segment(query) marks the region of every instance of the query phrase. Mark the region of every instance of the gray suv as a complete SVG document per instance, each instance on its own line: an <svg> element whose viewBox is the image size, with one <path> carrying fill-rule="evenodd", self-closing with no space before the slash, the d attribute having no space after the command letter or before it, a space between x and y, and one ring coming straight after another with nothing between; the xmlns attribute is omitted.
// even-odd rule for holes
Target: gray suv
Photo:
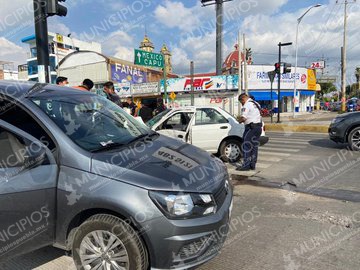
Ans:
<svg viewBox="0 0 360 270"><path fill-rule="evenodd" d="M209 260L218 254L228 233L232 201L232 192L226 167L219 159L189 144L158 134L136 120L116 105L102 97L88 92L50 85L27 82L0 81L0 261L50 245L70 251L78 269L125 269L129 270L162 269L186 269L195 267Z"/></svg>

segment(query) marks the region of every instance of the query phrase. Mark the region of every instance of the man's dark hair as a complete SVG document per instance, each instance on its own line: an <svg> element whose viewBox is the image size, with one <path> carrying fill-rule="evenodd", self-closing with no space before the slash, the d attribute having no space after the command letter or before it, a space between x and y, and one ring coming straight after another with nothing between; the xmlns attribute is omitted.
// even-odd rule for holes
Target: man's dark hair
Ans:
<svg viewBox="0 0 360 270"><path fill-rule="evenodd" d="M59 76L58 78L57 76L56 83L58 85L63 82L68 80L68 78L61 76Z"/></svg>
<svg viewBox="0 0 360 270"><path fill-rule="evenodd" d="M104 86L105 87L110 89L114 89L114 83L110 81L109 81L105 83Z"/></svg>
<svg viewBox="0 0 360 270"><path fill-rule="evenodd" d="M241 93L243 94L240 94L238 99L240 100L241 98L246 97L250 97L245 93Z"/></svg>
<svg viewBox="0 0 360 270"><path fill-rule="evenodd" d="M83 83L82 84L86 87L87 87L88 90L91 90L93 88L94 84L92 80L88 79L84 79Z"/></svg>

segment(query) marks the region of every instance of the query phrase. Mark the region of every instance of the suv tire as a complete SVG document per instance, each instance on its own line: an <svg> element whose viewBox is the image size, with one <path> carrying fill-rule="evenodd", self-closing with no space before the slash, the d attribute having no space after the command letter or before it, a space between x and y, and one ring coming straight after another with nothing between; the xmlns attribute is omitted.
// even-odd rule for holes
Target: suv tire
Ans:
<svg viewBox="0 0 360 270"><path fill-rule="evenodd" d="M74 261L78 270L86 270L95 268L96 265L103 263L110 265L115 263L128 270L144 270L148 269L148 257L146 249L137 232L128 224L119 218L105 214L100 214L91 217L84 222L77 230L73 240L72 251ZM112 265L110 269L115 269Z"/></svg>
<svg viewBox="0 0 360 270"><path fill-rule="evenodd" d="M350 148L354 151L360 151L360 127L357 127L351 131L348 137L348 141L350 145Z"/></svg>
<svg viewBox="0 0 360 270"><path fill-rule="evenodd" d="M226 139L226 140L222 142L219 148L220 158L225 162L229 162L233 163L237 162L241 159L242 155L242 144L240 140L232 139Z"/></svg>

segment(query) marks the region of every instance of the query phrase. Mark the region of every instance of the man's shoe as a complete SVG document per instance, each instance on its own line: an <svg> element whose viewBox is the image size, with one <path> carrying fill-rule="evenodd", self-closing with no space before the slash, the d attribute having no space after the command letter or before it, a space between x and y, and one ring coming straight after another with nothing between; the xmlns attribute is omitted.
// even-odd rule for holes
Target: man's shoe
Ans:
<svg viewBox="0 0 360 270"><path fill-rule="evenodd" d="M240 167L242 168L237 168L236 171L250 171L250 168L248 167Z"/></svg>
<svg viewBox="0 0 360 270"><path fill-rule="evenodd" d="M250 170L256 170L256 168L254 167L250 167Z"/></svg>

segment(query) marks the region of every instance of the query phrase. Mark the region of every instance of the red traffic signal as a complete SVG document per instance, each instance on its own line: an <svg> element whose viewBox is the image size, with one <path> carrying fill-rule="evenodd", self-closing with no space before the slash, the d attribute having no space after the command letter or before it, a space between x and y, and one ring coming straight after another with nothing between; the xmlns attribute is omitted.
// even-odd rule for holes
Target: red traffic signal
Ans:
<svg viewBox="0 0 360 270"><path fill-rule="evenodd" d="M276 74L280 74L281 70L281 64L279 63L275 63L274 65L275 69L276 70L274 70Z"/></svg>

